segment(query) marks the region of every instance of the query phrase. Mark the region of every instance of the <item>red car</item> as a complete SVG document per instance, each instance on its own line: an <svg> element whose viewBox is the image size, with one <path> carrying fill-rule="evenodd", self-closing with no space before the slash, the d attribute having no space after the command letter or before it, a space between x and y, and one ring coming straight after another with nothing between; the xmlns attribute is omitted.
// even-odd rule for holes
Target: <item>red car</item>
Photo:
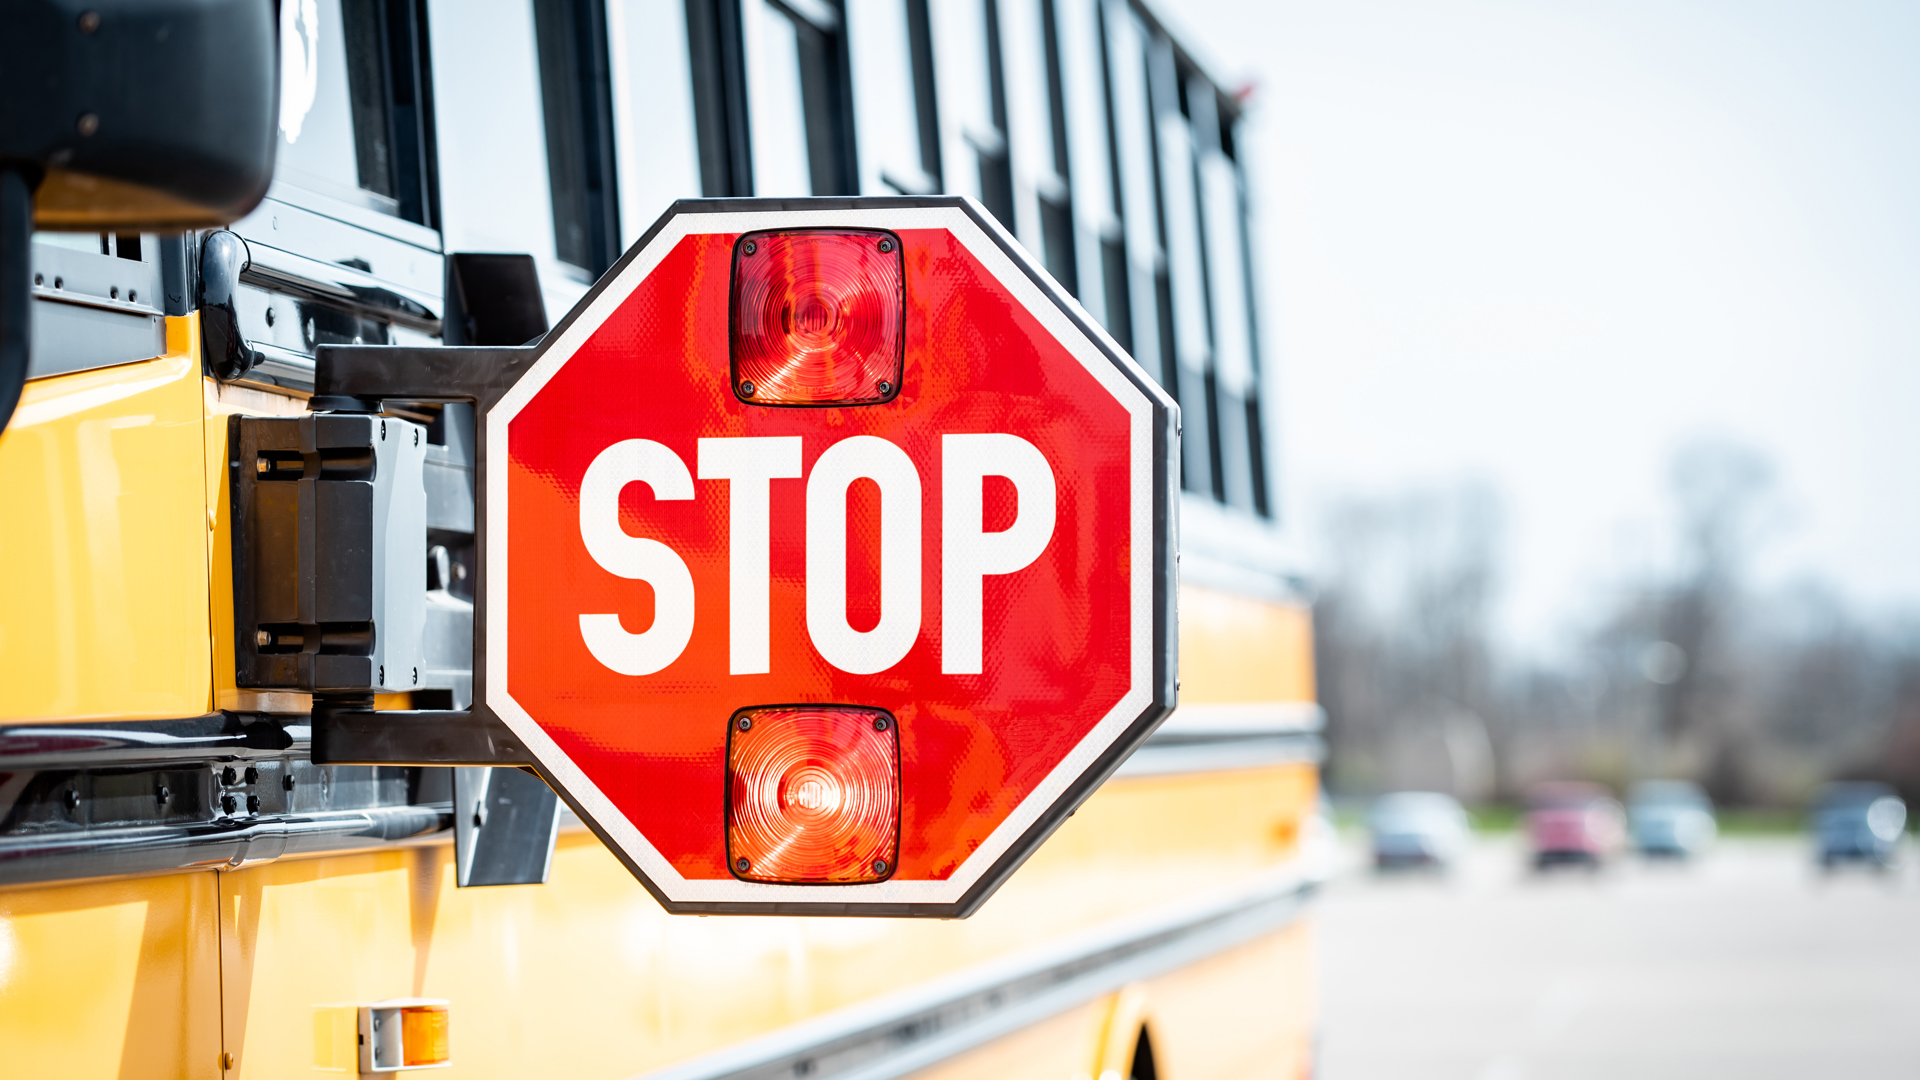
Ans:
<svg viewBox="0 0 1920 1080"><path fill-rule="evenodd" d="M1529 794L1526 827L1536 869L1559 864L1575 863L1597 868L1623 846L1625 831L1623 809L1606 788L1596 784L1576 782L1554 782L1539 785Z"/></svg>

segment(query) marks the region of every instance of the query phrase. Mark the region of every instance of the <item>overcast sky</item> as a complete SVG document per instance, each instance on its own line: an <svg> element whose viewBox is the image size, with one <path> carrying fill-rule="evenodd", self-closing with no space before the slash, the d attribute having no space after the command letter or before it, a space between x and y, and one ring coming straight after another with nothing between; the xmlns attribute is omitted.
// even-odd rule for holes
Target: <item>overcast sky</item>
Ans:
<svg viewBox="0 0 1920 1080"><path fill-rule="evenodd" d="M1500 488L1508 511L1508 628L1527 638L1549 637L1647 552L1664 527L1667 458L1676 445L1703 433L1745 442L1773 458L1786 515L1761 569L1770 582L1817 574L1871 609L1920 604L1920 3L1376 0L1328 3L1186 0L1158 5L1227 82L1254 81L1254 149L1271 345L1278 354L1288 508L1310 532L1313 506L1331 494L1481 476Z"/></svg>

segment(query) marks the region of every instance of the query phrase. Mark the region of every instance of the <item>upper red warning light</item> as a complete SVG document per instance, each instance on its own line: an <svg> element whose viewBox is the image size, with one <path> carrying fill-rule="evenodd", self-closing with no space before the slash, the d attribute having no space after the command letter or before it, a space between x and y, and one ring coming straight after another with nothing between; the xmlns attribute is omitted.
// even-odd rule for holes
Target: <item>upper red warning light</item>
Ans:
<svg viewBox="0 0 1920 1080"><path fill-rule="evenodd" d="M813 406L871 404L891 400L900 391L903 375L904 278L900 240L891 232L878 230L804 229L747 233L735 243L731 285L731 352L734 392L743 401L762 405Z"/></svg>

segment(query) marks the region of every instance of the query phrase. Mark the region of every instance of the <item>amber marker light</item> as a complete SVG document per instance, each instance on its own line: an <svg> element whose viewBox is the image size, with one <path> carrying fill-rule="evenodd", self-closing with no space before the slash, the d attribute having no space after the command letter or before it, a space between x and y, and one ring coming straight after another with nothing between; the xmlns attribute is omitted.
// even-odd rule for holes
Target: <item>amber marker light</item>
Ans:
<svg viewBox="0 0 1920 1080"><path fill-rule="evenodd" d="M450 1062L449 1035L449 1010L443 1006L414 1006L401 1009L402 1038L404 1050L404 1064L409 1067L442 1065Z"/></svg>
<svg viewBox="0 0 1920 1080"><path fill-rule="evenodd" d="M739 710L728 723L727 840L729 868L741 880L787 884L853 884L883 881L893 874L898 850L900 784L897 725L884 710L836 705L788 705Z"/></svg>
<svg viewBox="0 0 1920 1080"><path fill-rule="evenodd" d="M810 229L748 233L735 243L730 296L730 354L734 393L743 402L766 405L807 406L872 404L891 400L900 390L903 374L904 272L900 241L893 233L876 230Z"/></svg>

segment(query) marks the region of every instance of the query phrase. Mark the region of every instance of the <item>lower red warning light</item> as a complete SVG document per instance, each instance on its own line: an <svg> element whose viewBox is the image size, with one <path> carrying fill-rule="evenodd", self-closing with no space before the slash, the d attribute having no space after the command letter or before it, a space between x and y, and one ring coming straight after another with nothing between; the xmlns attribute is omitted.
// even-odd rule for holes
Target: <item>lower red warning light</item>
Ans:
<svg viewBox="0 0 1920 1080"><path fill-rule="evenodd" d="M900 792L897 723L885 710L835 705L782 705L740 710L730 720L728 743L727 842L729 867L736 877L747 881L793 884L849 884L879 882L894 873L898 849Z"/></svg>

